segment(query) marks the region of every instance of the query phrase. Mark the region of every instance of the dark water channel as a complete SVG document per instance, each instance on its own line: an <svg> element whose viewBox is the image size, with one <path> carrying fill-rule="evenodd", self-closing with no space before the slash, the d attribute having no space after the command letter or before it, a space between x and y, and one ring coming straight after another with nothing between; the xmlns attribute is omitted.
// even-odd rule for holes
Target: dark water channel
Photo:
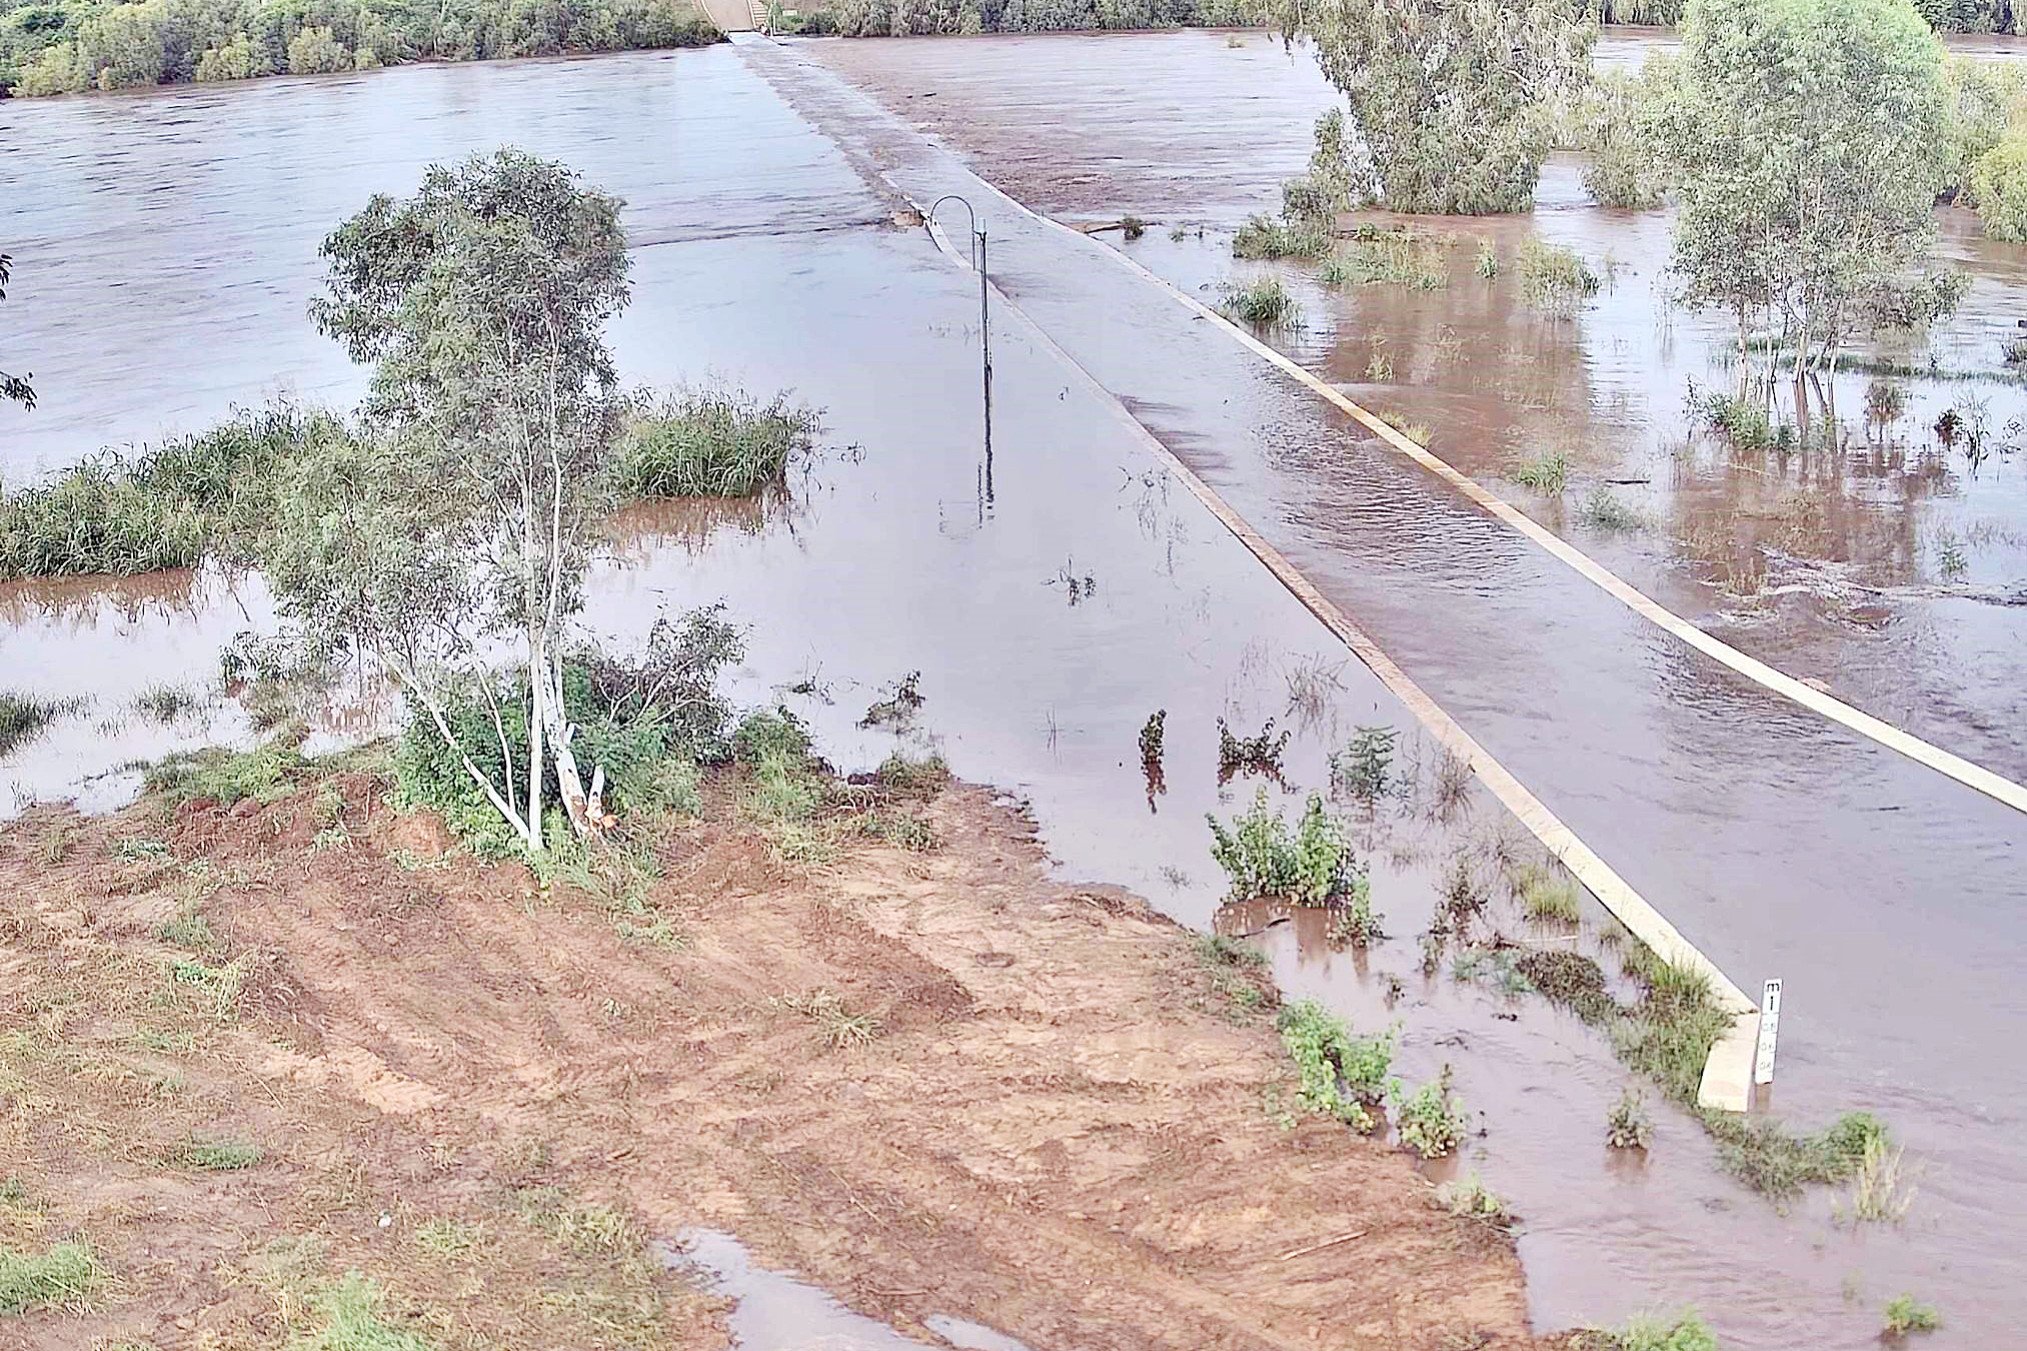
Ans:
<svg viewBox="0 0 2027 1351"><path fill-rule="evenodd" d="M918 669L927 703L905 741L939 746L957 772L1025 795L1063 872L1132 885L1192 925L1258 929L1274 916L1221 916L1202 813L1234 810L1256 784L1217 784L1215 719L1250 733L1271 716L1296 729L1285 772L1297 792L1324 786L1328 752L1366 723L1399 728L1402 775L1425 785L1436 762L1407 715L1142 449L1122 415L1011 315L995 320L997 451L988 503L977 429L975 287L919 234L883 227L893 203L851 167L865 146L843 109L819 130L777 96L746 51L423 70L0 109L6 171L0 225L24 282L6 304L9 350L30 350L46 402L33 416L0 410L0 460L12 476L68 463L97 447L194 427L278 387L344 402L362 381L303 319L320 235L373 191L411 188L424 164L509 140L568 160L629 201L637 299L612 336L629 379L788 386L825 413L825 455L773 509L640 512L594 581L585 626L626 643L664 610L721 599L754 627L741 695L793 700L846 768L877 762L896 740L856 725L886 683ZM1259 935L1287 989L1330 999L1365 1027L1403 1021L1402 1071L1419 1081L1449 1062L1483 1132L1463 1159L1516 1204L1537 1322L1547 1329L1693 1300L1736 1346L1870 1345L1884 1298L1910 1288L1946 1311L1935 1346L2000 1344L2027 1316L2010 1258L2027 1238L2022 1095L2007 1047L2022 1033L2019 824L1751 699L1534 575L1524 550L1442 518L1443 505L1403 496L1400 510L1345 514L1329 585L1356 600L1359 573L1391 585L1378 551L1451 580L1448 604L1371 598L1372 616L1402 634L1411 668L1447 675L1459 717L1504 739L1498 752L1743 982L1775 967L1797 988L1777 1104L1803 1122L1855 1105L1888 1115L1929 1171L1903 1227L1846 1230L1821 1193L1784 1216L1719 1173L1696 1123L1667 1109L1643 1163L1607 1157L1600 1123L1626 1076L1597 1037L1540 1004L1416 969L1415 945L1451 858L1513 834L1513 823L1477 797L1439 820L1426 794L1393 800L1361 834L1390 939L1363 957L1334 948L1312 922L1274 924ZM0 688L97 695L96 705L0 765L26 795L117 794L121 760L244 728L229 703L165 729L114 715L148 683L210 679L230 633L270 622L258 580L203 577L8 589L0 603ZM1266 528L1304 527L1302 475L1254 450L1254 425L1310 439L1316 430L1249 378L1120 339L1114 360L1181 386L1136 407L1168 437L1257 487L1243 505ZM1052 323L1093 303L1115 324L1175 322L1144 297L1106 294L1094 270L1017 297ZM1135 735L1153 709L1167 709L1166 793L1148 800ZM980 196L1016 270L1041 249ZM1479 647L1451 621L1496 606L1505 636ZM323 735L360 735L376 718L370 703L333 711ZM1580 688L1559 681L1544 644L1595 666ZM1227 424L1194 410L1191 397L1230 403Z"/></svg>

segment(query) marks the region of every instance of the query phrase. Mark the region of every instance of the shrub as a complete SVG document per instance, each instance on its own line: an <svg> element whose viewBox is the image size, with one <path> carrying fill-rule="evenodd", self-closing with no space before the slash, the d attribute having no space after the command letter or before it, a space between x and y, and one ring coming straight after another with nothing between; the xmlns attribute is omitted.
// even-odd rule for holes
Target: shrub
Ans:
<svg viewBox="0 0 2027 1351"><path fill-rule="evenodd" d="M719 607L705 607L676 620L658 619L639 658L620 658L582 647L562 664L564 715L579 729L572 748L583 766L602 765L607 774L607 809L616 812L695 812L699 806L695 761L721 759L730 752L723 732L730 712L716 689L717 675L743 651L735 631L723 621ZM430 807L478 854L495 858L515 853L519 840L447 746L428 711L412 700L393 758L396 804L404 808ZM495 783L507 782L502 738L517 765L526 765L528 710L524 679L517 673L475 676L444 701L444 719L461 747ZM544 765L546 801L562 800L552 760Z"/></svg>
<svg viewBox="0 0 2027 1351"><path fill-rule="evenodd" d="M1487 280L1495 278L1500 270L1499 257L1490 239L1486 239L1481 242L1474 259L1474 272L1480 277Z"/></svg>
<svg viewBox="0 0 2027 1351"><path fill-rule="evenodd" d="M1440 1184L1433 1193L1432 1201L1457 1218L1473 1219L1499 1227L1509 1225L1516 1218L1505 1201L1483 1183L1474 1171L1461 1178Z"/></svg>
<svg viewBox="0 0 2027 1351"><path fill-rule="evenodd" d="M1319 279L1331 285L1397 285L1420 290L1436 289L1447 285L1448 238L1406 230L1371 230L1345 242L1319 271Z"/></svg>
<svg viewBox="0 0 2027 1351"><path fill-rule="evenodd" d="M1446 1064L1438 1079L1423 1085L1410 1094L1403 1095L1397 1082L1391 1086L1390 1096L1395 1108L1395 1119L1401 1143L1424 1158L1438 1158L1447 1155L1464 1139L1467 1123L1461 1107L1452 1090L1452 1069Z"/></svg>
<svg viewBox="0 0 2027 1351"><path fill-rule="evenodd" d="M1521 463L1513 469L1511 476L1515 482L1549 497L1559 497L1566 488L1570 465L1567 455L1559 450Z"/></svg>
<svg viewBox="0 0 2027 1351"><path fill-rule="evenodd" d="M1640 512L1622 502L1604 486L1599 485L1581 507L1580 519L1592 528L1613 533L1640 530L1649 523Z"/></svg>
<svg viewBox="0 0 2027 1351"><path fill-rule="evenodd" d="M240 80L271 73L263 67L255 46L243 32L222 45L207 48L200 57L194 72L194 79L199 82L220 82Z"/></svg>
<svg viewBox="0 0 2027 1351"><path fill-rule="evenodd" d="M1332 789L1369 806L1388 792L1396 734L1391 726L1361 725L1355 729L1353 738L1343 751L1332 753L1329 763Z"/></svg>
<svg viewBox="0 0 2027 1351"><path fill-rule="evenodd" d="M1291 327L1299 323L1301 312L1298 303L1278 276L1255 278L1249 283L1227 282L1223 285L1221 305L1227 314L1261 328Z"/></svg>
<svg viewBox="0 0 2027 1351"><path fill-rule="evenodd" d="M1573 249L1530 236L1521 244L1516 261L1521 297L1528 306L1550 316L1566 318L1573 316L1580 303L1600 289L1600 281L1587 262Z"/></svg>
<svg viewBox="0 0 2027 1351"><path fill-rule="evenodd" d="M1212 854L1231 880L1231 898L1237 902L1266 897L1286 899L1298 904L1321 906L1340 902L1349 894L1354 874L1353 851L1339 823L1326 812L1320 795L1311 794L1291 839L1281 812L1269 804L1265 787L1258 789L1254 805L1226 827L1213 815L1206 815L1213 835Z"/></svg>
<svg viewBox="0 0 2027 1351"><path fill-rule="evenodd" d="M1714 1334L1697 1314L1689 1309L1670 1317L1637 1315L1614 1329L1603 1330L1599 1335L1611 1351L1719 1351L1719 1344Z"/></svg>
<svg viewBox="0 0 2027 1351"><path fill-rule="evenodd" d="M1397 1028L1374 1036L1360 1036L1316 1000L1303 1000L1283 1010L1276 1024L1300 1077L1299 1099L1309 1110L1344 1121L1360 1132L1369 1131L1376 1123L1368 1107L1385 1099Z"/></svg>
<svg viewBox="0 0 2027 1351"><path fill-rule="evenodd" d="M1868 383L1866 391L1866 412L1868 420L1877 423L1888 423L1898 419L1905 412L1907 399L1905 387L1890 381L1875 379Z"/></svg>
<svg viewBox="0 0 2027 1351"><path fill-rule="evenodd" d="M1323 225L1309 219L1289 223L1255 214L1234 235L1232 250L1235 257L1250 260L1264 260L1294 257L1317 258L1330 251L1332 239L1330 231Z"/></svg>
<svg viewBox="0 0 2027 1351"><path fill-rule="evenodd" d="M1606 1138L1609 1146L1619 1149L1646 1148L1651 1140L1652 1125L1645 1106L1645 1095L1628 1086L1608 1113Z"/></svg>
<svg viewBox="0 0 2027 1351"><path fill-rule="evenodd" d="M792 761L806 761L810 756L811 740L801 720L784 707L771 710L757 710L746 715L732 733L731 743L734 759L751 768L770 757Z"/></svg>
<svg viewBox="0 0 2027 1351"><path fill-rule="evenodd" d="M783 394L764 404L743 393L689 391L662 395L638 394L625 420L615 452L615 479L621 492L641 498L695 496L746 497L781 481L791 460L809 451L818 423L812 411L791 407Z"/></svg>
<svg viewBox="0 0 2027 1351"><path fill-rule="evenodd" d="M1941 1316L1933 1306L1918 1303L1911 1294L1903 1294L1890 1299L1884 1310L1883 1333L1889 1337L1904 1337L1908 1332L1937 1330L1942 1324Z"/></svg>
<svg viewBox="0 0 2027 1351"><path fill-rule="evenodd" d="M1971 172L1971 182L1977 210L1985 233L1992 238L2018 242L2027 240L2027 128L2010 134L1977 160Z"/></svg>

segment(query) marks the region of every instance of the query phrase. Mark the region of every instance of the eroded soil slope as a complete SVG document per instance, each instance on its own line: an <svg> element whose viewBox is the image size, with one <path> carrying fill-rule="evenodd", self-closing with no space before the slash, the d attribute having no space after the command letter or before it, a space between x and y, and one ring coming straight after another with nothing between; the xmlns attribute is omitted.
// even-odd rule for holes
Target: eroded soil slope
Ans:
<svg viewBox="0 0 2027 1351"><path fill-rule="evenodd" d="M447 853L433 820L395 815L370 773L351 773L266 803L142 805L109 820L46 809L0 832L0 1175L0 1249L37 1254L74 1235L89 1243L103 1272L89 1297L0 1318L0 1346L82 1348L124 1339L164 1347L279 1347L330 1316L332 1282L355 1270L380 1283L380 1317L441 1347L722 1346L722 1306L665 1269L648 1241L699 1224L732 1231L766 1264L795 1272L931 1341L916 1319L941 1311L992 1325L1037 1348L1527 1346L1519 1268L1503 1234L1438 1212L1406 1158L1318 1119L1285 1131L1268 1111L1293 1096L1271 1021L1213 988L1186 935L1120 892L1051 883L1027 825L983 790L951 786L926 805L937 848L852 845L819 868L787 868L735 810L736 783L712 784L705 820L661 835L650 926L591 895ZM1361 1229L1361 1238L1284 1261L1289 1252Z"/></svg>

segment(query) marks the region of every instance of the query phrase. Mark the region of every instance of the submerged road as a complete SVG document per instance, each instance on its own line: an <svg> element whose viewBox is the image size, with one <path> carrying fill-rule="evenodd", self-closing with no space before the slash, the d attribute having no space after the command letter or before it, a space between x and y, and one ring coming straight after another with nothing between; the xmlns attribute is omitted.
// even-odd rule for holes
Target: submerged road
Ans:
<svg viewBox="0 0 2027 1351"><path fill-rule="evenodd" d="M791 46L756 44L745 49L756 67L854 159L921 202L958 192L981 207L997 287L1275 546L1621 874L1742 985L1779 975L1787 998L1779 1108L1803 1120L1823 1120L1859 1098L1885 1112L1917 1150L1947 1163L1925 1186L1967 1218L2027 1207L2027 1161L2006 1142L2027 1120L2027 1092L2000 1068L2027 1031L2027 817L1767 690L1649 625L1208 323L1188 317L1161 285L1121 268L1102 245L1024 214L967 166ZM1954 1256L2000 1285L2007 1279L1989 1231Z"/></svg>

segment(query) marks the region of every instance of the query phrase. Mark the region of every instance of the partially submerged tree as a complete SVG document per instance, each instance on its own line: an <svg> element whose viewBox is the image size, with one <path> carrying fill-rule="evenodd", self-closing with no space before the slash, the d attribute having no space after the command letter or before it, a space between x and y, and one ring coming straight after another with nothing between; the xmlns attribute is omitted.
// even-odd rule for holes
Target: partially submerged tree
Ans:
<svg viewBox="0 0 2027 1351"><path fill-rule="evenodd" d="M365 410L368 435L335 441L284 466L265 482L254 551L286 617L311 632L343 636L376 660L426 714L464 769L531 851L542 850L546 754L573 825L583 833L600 828L602 767L585 787L563 708L564 624L580 603L582 581L605 500L605 469L619 411L616 377L601 329L626 303L628 259L616 199L583 186L565 167L510 149L429 171L415 197L398 202L381 195L324 241L328 295L311 305L318 326L375 369ZM503 773L487 774L445 710L476 687L489 700ZM527 709L524 756L500 715L491 660L503 645L519 649Z"/></svg>
<svg viewBox="0 0 2027 1351"><path fill-rule="evenodd" d="M33 409L35 402L35 393L29 381L31 377L28 373L19 377L0 369L0 400L18 403L25 409ZM0 301L6 298L5 288L12 277L12 257L0 252Z"/></svg>
<svg viewBox="0 0 2027 1351"><path fill-rule="evenodd" d="M1798 378L1834 369L1840 350L1855 337L1883 324L1917 324L1949 311L1962 294L1952 278L1918 276L1933 235L1932 209L1949 157L1941 44L1904 0L1692 0L1685 19L1679 96L1670 134L1681 164L1681 209L1675 225L1674 262L1690 303L1725 310L1736 320L1742 367L1755 339L1794 360Z"/></svg>
<svg viewBox="0 0 2027 1351"><path fill-rule="evenodd" d="M1264 0L1263 16L1287 41L1310 40L1324 73L1349 101L1354 139L1352 172L1357 195L1399 211L1471 214L1526 210L1551 141L1551 107L1584 86L1595 29L1587 5L1569 0L1530 0L1510 5L1488 0Z"/></svg>

